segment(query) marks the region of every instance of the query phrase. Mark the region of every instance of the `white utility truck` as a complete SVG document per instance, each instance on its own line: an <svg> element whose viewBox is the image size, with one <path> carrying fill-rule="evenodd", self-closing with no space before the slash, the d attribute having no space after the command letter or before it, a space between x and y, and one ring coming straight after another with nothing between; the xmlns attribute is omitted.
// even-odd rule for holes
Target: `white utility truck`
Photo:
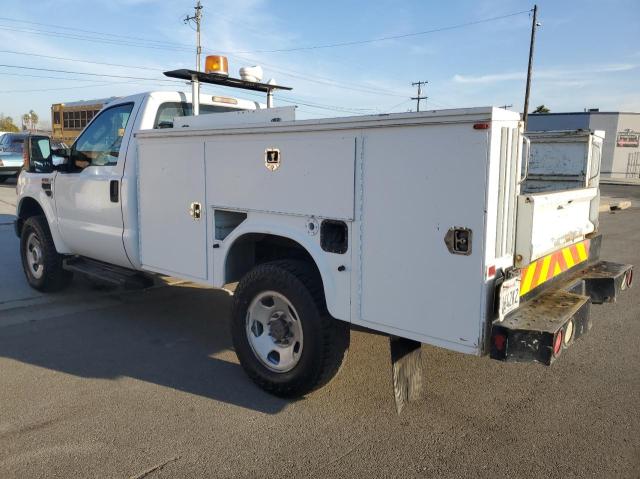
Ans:
<svg viewBox="0 0 640 479"><path fill-rule="evenodd" d="M231 328L234 348L245 371L260 387L279 396L301 395L328 381L337 372L348 348L350 324L389 335L397 406L418 395L420 387L420 344L425 343L455 351L509 361L536 361L548 365L591 328L590 303L610 302L632 283L632 267L599 260L601 237L596 233L598 188L586 184L559 191L519 192L527 173L529 145L518 113L490 107L295 121L294 108L265 108L254 102L200 95L194 86L197 116L183 116L192 110L191 97L176 93L145 93L113 101L94 118L69 151L55 151L65 162L54 166L47 138L33 136L26 150L26 166L19 178L16 231L21 239L22 262L28 282L37 290L52 291L67 286L72 272L80 272L128 286L144 286L147 275L164 274L218 288L236 283ZM217 74L180 70L166 73L171 76L271 93L277 86Z"/></svg>

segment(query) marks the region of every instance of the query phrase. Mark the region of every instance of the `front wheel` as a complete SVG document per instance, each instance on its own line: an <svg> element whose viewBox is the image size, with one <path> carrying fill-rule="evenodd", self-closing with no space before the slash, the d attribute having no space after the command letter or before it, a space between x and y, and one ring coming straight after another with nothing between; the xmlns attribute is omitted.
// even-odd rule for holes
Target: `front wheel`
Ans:
<svg viewBox="0 0 640 479"><path fill-rule="evenodd" d="M22 263L27 281L31 287L40 291L54 291L61 290L69 284L72 278L72 273L63 269L62 264L62 256L56 250L45 216L34 216L27 219L23 225L20 238L21 254Z"/></svg>
<svg viewBox="0 0 640 479"><path fill-rule="evenodd" d="M235 292L232 316L232 337L236 353L242 366L251 379L264 390L278 396L287 397L300 396L329 382L337 373L347 352L349 341L349 325L331 317L326 309L321 280L317 271L309 264L299 261L282 260L263 264L256 267L241 280Z"/></svg>

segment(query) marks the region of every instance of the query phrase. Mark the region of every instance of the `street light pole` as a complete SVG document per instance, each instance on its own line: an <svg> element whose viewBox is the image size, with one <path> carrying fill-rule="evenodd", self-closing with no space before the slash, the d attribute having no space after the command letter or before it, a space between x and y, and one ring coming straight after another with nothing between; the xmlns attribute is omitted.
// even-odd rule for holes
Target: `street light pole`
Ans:
<svg viewBox="0 0 640 479"><path fill-rule="evenodd" d="M537 27L541 25L537 21L537 13L538 9L537 5L534 5L531 32L529 55L525 97L524 103L523 116L523 120L525 131L527 123L529 103L530 91L532 72L532 66L536 31Z"/></svg>

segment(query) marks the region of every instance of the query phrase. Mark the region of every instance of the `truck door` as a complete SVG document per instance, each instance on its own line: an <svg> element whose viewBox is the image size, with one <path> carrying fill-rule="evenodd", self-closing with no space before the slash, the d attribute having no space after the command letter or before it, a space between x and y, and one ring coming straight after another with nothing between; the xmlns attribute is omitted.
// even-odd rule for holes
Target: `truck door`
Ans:
<svg viewBox="0 0 640 479"><path fill-rule="evenodd" d="M123 221L121 205L120 183L123 173L123 165L135 117L134 102L115 105L104 110L94 119L78 138L72 147L68 169L59 173L55 180L55 202L61 236L71 251L76 254L126 267L132 267L125 251L122 237L123 233Z"/></svg>

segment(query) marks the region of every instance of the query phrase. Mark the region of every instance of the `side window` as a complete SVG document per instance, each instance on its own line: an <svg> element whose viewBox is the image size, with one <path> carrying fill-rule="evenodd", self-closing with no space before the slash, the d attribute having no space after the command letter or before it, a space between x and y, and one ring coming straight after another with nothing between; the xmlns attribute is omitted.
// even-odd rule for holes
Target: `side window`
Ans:
<svg viewBox="0 0 640 479"><path fill-rule="evenodd" d="M154 128L173 128L173 118L187 115L191 113L186 111L185 110L188 104L179 102L166 102L161 104L158 110L154 124Z"/></svg>
<svg viewBox="0 0 640 479"><path fill-rule="evenodd" d="M165 102L159 107L154 124L154 128L173 128L173 119L176 117L188 116L192 115L192 104L184 102ZM214 113L234 111L238 111L238 109L225 107L214 105L200 104L200 115Z"/></svg>
<svg viewBox="0 0 640 479"><path fill-rule="evenodd" d="M122 141L133 107L133 103L128 103L107 109L100 113L92 123L79 137L72 148L71 157L76 167L81 169L90 166L99 166L116 165Z"/></svg>

